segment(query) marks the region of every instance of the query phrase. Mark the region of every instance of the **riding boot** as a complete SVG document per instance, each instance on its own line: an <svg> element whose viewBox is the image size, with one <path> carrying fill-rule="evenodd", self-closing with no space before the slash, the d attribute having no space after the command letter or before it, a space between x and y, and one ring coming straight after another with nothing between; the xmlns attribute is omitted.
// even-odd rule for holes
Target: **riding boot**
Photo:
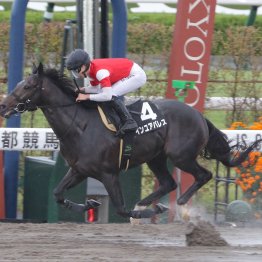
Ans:
<svg viewBox="0 0 262 262"><path fill-rule="evenodd" d="M119 97L115 96L113 96L112 101L112 106L116 112L119 116L120 117L121 125L120 130L116 133L121 134L123 134L134 131L138 128L138 126L135 120L134 120L129 112L126 107L124 103Z"/></svg>

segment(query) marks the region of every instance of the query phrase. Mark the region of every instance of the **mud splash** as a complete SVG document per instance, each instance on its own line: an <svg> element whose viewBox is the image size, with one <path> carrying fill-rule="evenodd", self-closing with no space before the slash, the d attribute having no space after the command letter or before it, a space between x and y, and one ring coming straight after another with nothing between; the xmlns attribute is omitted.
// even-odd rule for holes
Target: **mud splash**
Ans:
<svg viewBox="0 0 262 262"><path fill-rule="evenodd" d="M191 222L188 224L186 232L186 242L187 246L229 246L229 245L220 235L220 234L215 228L212 224L206 221L200 220L195 224Z"/></svg>

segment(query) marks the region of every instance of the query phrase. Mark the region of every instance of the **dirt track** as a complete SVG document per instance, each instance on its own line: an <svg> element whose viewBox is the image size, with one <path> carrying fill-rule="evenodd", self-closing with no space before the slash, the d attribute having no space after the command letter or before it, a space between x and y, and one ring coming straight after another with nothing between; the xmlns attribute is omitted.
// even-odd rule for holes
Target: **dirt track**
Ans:
<svg viewBox="0 0 262 262"><path fill-rule="evenodd" d="M186 228L185 224L173 223L175 224L143 225L133 226L129 224L77 224L73 223L51 224L30 224L0 223L0 261L17 261L21 262L36 261L55 261L72 262L93 261L98 262L103 261L118 262L134 261L138 262L155 261L195 261L200 262L205 261L209 262L214 261L224 262L245 261L262 261L262 228L248 228L216 227L223 238L231 245L227 247L187 247L185 243L185 236Z"/></svg>

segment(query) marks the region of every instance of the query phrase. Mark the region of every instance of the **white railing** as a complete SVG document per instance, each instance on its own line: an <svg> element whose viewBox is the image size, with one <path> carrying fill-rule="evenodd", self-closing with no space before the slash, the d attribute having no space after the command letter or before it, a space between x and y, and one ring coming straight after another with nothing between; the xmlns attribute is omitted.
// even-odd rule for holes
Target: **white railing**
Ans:
<svg viewBox="0 0 262 262"><path fill-rule="evenodd" d="M40 2L45 3L49 2L54 3L76 3L76 0L30 0L30 2ZM1 0L1 2L12 2L15 0Z"/></svg>
<svg viewBox="0 0 262 262"><path fill-rule="evenodd" d="M248 6L255 5L259 6L262 5L262 1L260 0L217 0L217 4L232 5L244 5ZM177 0L124 0L128 3L164 3L175 4L179 1ZM76 3L76 0L29 0L32 2L43 2L62 3ZM15 0L1 0L1 2L12 2Z"/></svg>
<svg viewBox="0 0 262 262"><path fill-rule="evenodd" d="M236 98L230 97L206 97L205 100L205 108L211 110L232 110L235 108L241 108L241 110L252 110L253 107L254 109L256 104L256 110L262 110L262 98L257 99L249 97L234 97Z"/></svg>

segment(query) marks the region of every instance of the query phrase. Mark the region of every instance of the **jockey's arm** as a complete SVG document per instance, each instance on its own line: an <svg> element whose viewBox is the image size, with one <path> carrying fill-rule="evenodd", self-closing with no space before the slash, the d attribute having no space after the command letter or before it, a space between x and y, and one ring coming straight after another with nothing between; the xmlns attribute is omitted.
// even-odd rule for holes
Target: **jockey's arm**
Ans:
<svg viewBox="0 0 262 262"><path fill-rule="evenodd" d="M83 91L87 94L95 94L100 93L102 92L102 88L101 90L100 85L97 85L95 86L90 85L86 87L83 87Z"/></svg>
<svg viewBox="0 0 262 262"><path fill-rule="evenodd" d="M111 101L113 94L113 90L111 86L110 78L109 76L110 74L108 70L99 70L96 76L99 82L100 90L101 90L100 93L95 93L97 94L92 93L86 94L79 94L77 100L77 101L84 100L88 100L88 99L93 101L100 102Z"/></svg>
<svg viewBox="0 0 262 262"><path fill-rule="evenodd" d="M111 86L110 76L110 72L107 70L102 69L97 72L96 77L98 80L101 87L102 92L97 94L90 94L89 97L90 100L100 102L111 101L113 94L113 90Z"/></svg>
<svg viewBox="0 0 262 262"><path fill-rule="evenodd" d="M103 89L102 87L102 92L97 94L85 94L79 93L77 98L76 101L90 100L100 102L111 101L113 95L112 88L113 87L104 87Z"/></svg>
<svg viewBox="0 0 262 262"><path fill-rule="evenodd" d="M110 101L112 98L113 94L112 87L103 87L102 90L102 92L97 94L90 94L89 97L90 100L100 102Z"/></svg>

